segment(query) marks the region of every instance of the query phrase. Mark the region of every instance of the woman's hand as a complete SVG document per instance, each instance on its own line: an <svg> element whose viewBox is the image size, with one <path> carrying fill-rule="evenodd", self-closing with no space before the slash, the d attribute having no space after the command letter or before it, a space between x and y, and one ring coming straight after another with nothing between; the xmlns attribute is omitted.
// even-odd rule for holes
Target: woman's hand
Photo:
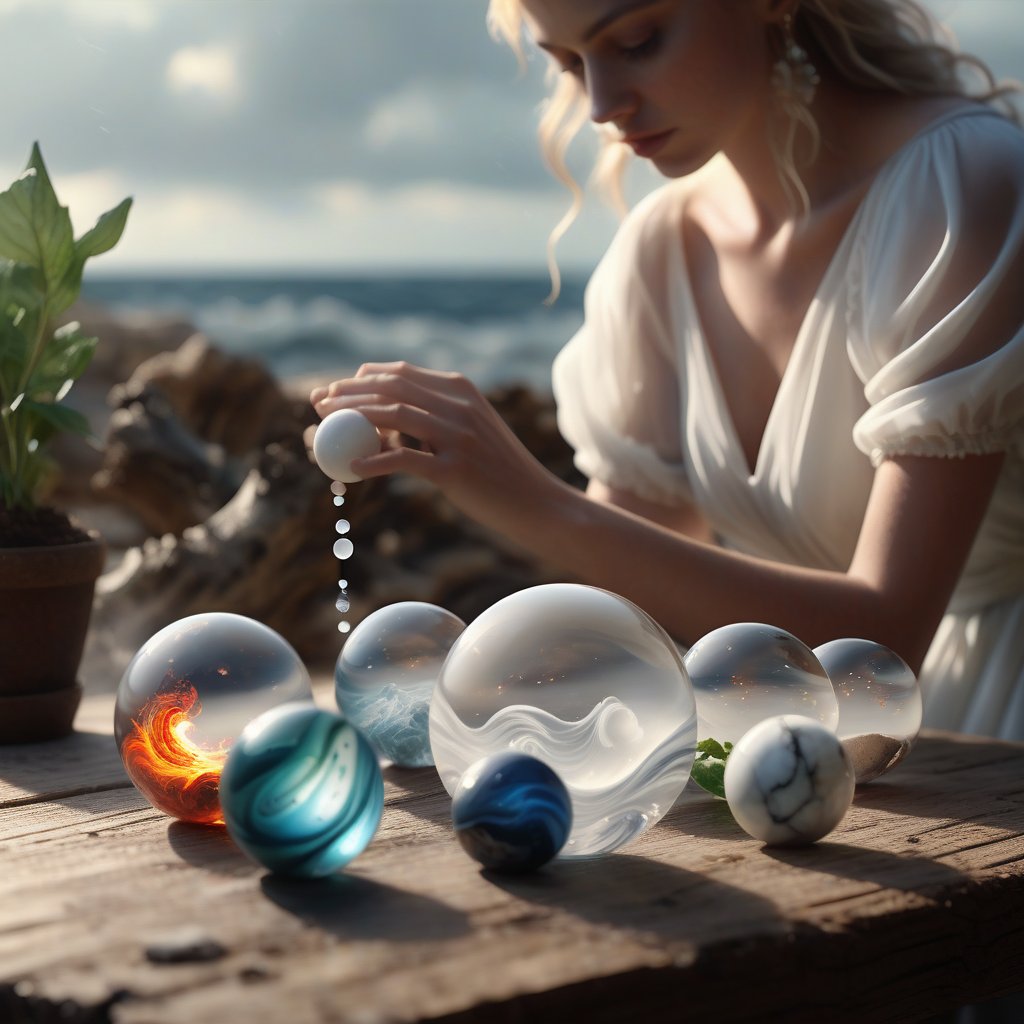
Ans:
<svg viewBox="0 0 1024 1024"><path fill-rule="evenodd" d="M353 461L352 468L365 479L403 471L437 485L456 506L478 521L515 539L528 514L536 515L540 503L550 499L550 492L564 485L534 459L478 389L462 375L429 370L402 362L364 364L353 377L314 389L310 400L321 418L341 408L356 409L368 418L383 436L382 453Z"/></svg>

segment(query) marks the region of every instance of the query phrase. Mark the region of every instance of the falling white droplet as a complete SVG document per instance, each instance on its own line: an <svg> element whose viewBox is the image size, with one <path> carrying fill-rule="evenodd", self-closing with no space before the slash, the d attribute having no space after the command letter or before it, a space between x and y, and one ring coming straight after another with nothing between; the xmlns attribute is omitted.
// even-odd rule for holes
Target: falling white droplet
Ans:
<svg viewBox="0 0 1024 1024"><path fill-rule="evenodd" d="M332 493L338 496L344 495L347 489L345 483L338 481L332 481L330 488Z"/></svg>
<svg viewBox="0 0 1024 1024"><path fill-rule="evenodd" d="M350 522L344 519L339 519L335 525L336 531L340 534L347 534L350 529Z"/></svg>
<svg viewBox="0 0 1024 1024"><path fill-rule="evenodd" d="M346 597L341 596L336 599L336 607L338 611L343 612L349 611L350 603Z"/></svg>
<svg viewBox="0 0 1024 1024"><path fill-rule="evenodd" d="M354 548L352 541L346 538L341 538L335 542L333 549L335 557L339 559L347 559L353 554Z"/></svg>
<svg viewBox="0 0 1024 1024"><path fill-rule="evenodd" d="M334 496L333 501L334 505L339 507L345 503L345 499L340 496Z"/></svg>
<svg viewBox="0 0 1024 1024"><path fill-rule="evenodd" d="M347 633L351 628L350 624L345 621L339 622L338 628L339 632L343 633Z"/></svg>
<svg viewBox="0 0 1024 1024"><path fill-rule="evenodd" d="M339 579L338 584L339 588L343 590L347 589L348 581L344 579Z"/></svg>

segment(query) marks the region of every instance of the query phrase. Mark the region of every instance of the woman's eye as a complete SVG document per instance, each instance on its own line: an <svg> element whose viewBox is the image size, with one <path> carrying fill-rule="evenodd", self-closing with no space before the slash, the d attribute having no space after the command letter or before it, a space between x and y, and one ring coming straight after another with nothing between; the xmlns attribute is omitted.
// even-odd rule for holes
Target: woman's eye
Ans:
<svg viewBox="0 0 1024 1024"><path fill-rule="evenodd" d="M579 57L572 57L563 62L561 68L562 72L575 76L579 76L583 74L584 67L583 62Z"/></svg>
<svg viewBox="0 0 1024 1024"><path fill-rule="evenodd" d="M619 48L622 55L628 59L640 59L656 52L661 42L661 33L657 30L653 29L634 42L623 43Z"/></svg>

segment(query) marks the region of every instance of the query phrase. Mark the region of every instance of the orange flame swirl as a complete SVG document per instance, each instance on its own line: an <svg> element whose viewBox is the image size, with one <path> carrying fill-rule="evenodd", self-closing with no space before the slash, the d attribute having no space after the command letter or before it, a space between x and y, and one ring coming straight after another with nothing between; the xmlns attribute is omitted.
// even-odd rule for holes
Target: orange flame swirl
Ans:
<svg viewBox="0 0 1024 1024"><path fill-rule="evenodd" d="M230 745L223 741L217 749L209 750L195 744L189 736L202 709L195 687L186 682L175 690L157 693L142 709L138 720L132 719L132 730L122 743L121 754L131 781L155 807L182 820L205 824L221 824L223 820L219 799L219 780Z"/></svg>

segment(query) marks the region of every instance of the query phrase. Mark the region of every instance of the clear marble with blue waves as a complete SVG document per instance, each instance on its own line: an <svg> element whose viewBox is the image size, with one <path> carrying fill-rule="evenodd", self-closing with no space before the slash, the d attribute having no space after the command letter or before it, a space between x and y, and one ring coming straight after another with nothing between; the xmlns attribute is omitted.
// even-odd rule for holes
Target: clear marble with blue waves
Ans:
<svg viewBox="0 0 1024 1024"><path fill-rule="evenodd" d="M453 796L452 818L457 838L467 853L489 870L508 873L521 873L537 869L555 857L564 846L571 830L572 808L569 792L555 771L537 758L514 752L505 752L483 758L470 766L463 775Z"/></svg>
<svg viewBox="0 0 1024 1024"><path fill-rule="evenodd" d="M383 780L375 751L360 732L338 714L309 704L291 703L266 711L248 724L230 752L221 777L220 797L228 833L246 854L275 873L304 877L320 877L339 871L366 848L377 830L383 809Z"/></svg>
<svg viewBox="0 0 1024 1024"><path fill-rule="evenodd" d="M401 767L420 767L434 765L430 744L428 720L430 704L439 672L453 644L466 627L464 622L446 609L426 602L406 601L384 606L364 618L349 635L337 660L335 671L335 695L340 712L362 731L381 756Z"/></svg>
<svg viewBox="0 0 1024 1024"><path fill-rule="evenodd" d="M481 757L510 750L536 757L557 772L569 791L574 816L563 857L594 857L613 852L651 827L669 810L687 782L695 752L697 721L693 692L679 652L664 630L648 614L617 594L580 584L546 584L522 590L498 601L472 621L456 641L442 667L429 709L430 742L438 772L447 791L452 795L467 768Z"/></svg>

